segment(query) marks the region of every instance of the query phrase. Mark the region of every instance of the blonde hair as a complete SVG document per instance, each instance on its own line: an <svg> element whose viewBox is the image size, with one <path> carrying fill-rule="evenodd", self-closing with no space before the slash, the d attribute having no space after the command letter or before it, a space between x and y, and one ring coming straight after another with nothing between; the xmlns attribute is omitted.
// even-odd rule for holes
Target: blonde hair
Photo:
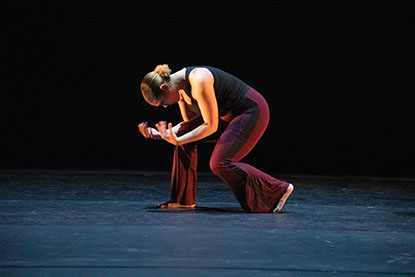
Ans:
<svg viewBox="0 0 415 277"><path fill-rule="evenodd" d="M148 103L152 102L160 96L164 92L160 88L161 84L170 80L170 76L171 70L167 64L157 65L153 71L145 75L142 81L140 86L142 94L145 99Z"/></svg>

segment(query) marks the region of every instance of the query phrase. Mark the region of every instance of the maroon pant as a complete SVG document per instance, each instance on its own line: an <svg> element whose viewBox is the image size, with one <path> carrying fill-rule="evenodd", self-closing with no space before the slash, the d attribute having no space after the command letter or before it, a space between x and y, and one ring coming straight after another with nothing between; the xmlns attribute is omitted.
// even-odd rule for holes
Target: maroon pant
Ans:
<svg viewBox="0 0 415 277"><path fill-rule="evenodd" d="M247 212L271 212L277 205L280 199L286 191L289 185L288 183L278 180L248 164L240 162L253 148L265 131L269 121L269 108L264 98L254 89L250 88L242 104L224 116L220 118L220 128L213 136L201 141L205 141L219 136L210 160L210 167L214 174L230 187L243 209ZM197 142L175 147L174 153L171 184L171 202L189 205L196 203L197 167ZM178 132L178 136L187 133L203 123L203 119L199 116L187 122L183 123Z"/></svg>

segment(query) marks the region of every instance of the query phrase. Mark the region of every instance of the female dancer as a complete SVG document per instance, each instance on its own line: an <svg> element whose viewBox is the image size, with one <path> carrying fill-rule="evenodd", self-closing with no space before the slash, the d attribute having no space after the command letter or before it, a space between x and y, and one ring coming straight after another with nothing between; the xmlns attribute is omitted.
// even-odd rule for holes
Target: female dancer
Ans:
<svg viewBox="0 0 415 277"><path fill-rule="evenodd" d="M227 184L235 195L242 208L247 212L280 212L285 202L294 189L292 184L278 180L248 164L240 162L253 148L264 132L269 122L269 109L266 101L258 92L234 76L214 67L206 66L193 66L184 68L172 74L167 64L158 66L144 77L141 83L141 91L144 98L150 105L166 107L178 103L184 121L174 126L164 121L159 122L154 128L149 127L147 122L140 123L138 127L140 132L145 138L162 139L175 146L171 181L171 200L158 206L162 208L195 207L196 199L197 171L197 142L218 138L210 160L210 168L223 182Z"/></svg>

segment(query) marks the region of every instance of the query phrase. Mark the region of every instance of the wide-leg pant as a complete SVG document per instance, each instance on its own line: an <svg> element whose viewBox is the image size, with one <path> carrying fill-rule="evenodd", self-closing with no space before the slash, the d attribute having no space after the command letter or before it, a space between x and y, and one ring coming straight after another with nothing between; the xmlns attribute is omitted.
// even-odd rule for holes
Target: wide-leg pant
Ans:
<svg viewBox="0 0 415 277"><path fill-rule="evenodd" d="M264 97L251 87L246 94L243 104L221 118L220 123L221 130L216 133L219 137L210 159L210 167L214 174L229 186L243 209L247 212L271 212L277 205L280 199L287 190L289 183L278 180L250 165L240 162L253 148L265 131L269 121L269 109ZM172 171L171 188L171 202L189 205L196 203L197 170L197 142L175 147ZM200 117L196 117L191 120L182 124L178 132L178 136L188 132L199 126L204 120Z"/></svg>

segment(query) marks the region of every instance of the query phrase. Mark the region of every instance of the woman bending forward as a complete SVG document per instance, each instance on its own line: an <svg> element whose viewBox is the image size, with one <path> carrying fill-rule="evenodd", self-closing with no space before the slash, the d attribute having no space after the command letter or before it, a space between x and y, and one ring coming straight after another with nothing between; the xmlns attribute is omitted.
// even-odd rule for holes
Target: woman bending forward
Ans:
<svg viewBox="0 0 415 277"><path fill-rule="evenodd" d="M184 68L172 74L168 65L160 65L144 77L141 83L141 91L145 100L151 105L166 107L178 103L184 121L174 126L164 121L160 122L153 129L145 122L138 125L139 130L145 138L162 139L175 146L171 181L171 200L158 206L162 208L195 207L196 199L197 172L197 143L213 139L217 140L210 159L210 167L214 174L229 186L243 209L247 212L265 213L270 212L280 212L286 200L292 192L294 188L292 184L278 180L250 165L240 162L253 148L265 131L269 121L269 109L266 101L258 92L234 76L214 67L204 66L193 66Z"/></svg>

